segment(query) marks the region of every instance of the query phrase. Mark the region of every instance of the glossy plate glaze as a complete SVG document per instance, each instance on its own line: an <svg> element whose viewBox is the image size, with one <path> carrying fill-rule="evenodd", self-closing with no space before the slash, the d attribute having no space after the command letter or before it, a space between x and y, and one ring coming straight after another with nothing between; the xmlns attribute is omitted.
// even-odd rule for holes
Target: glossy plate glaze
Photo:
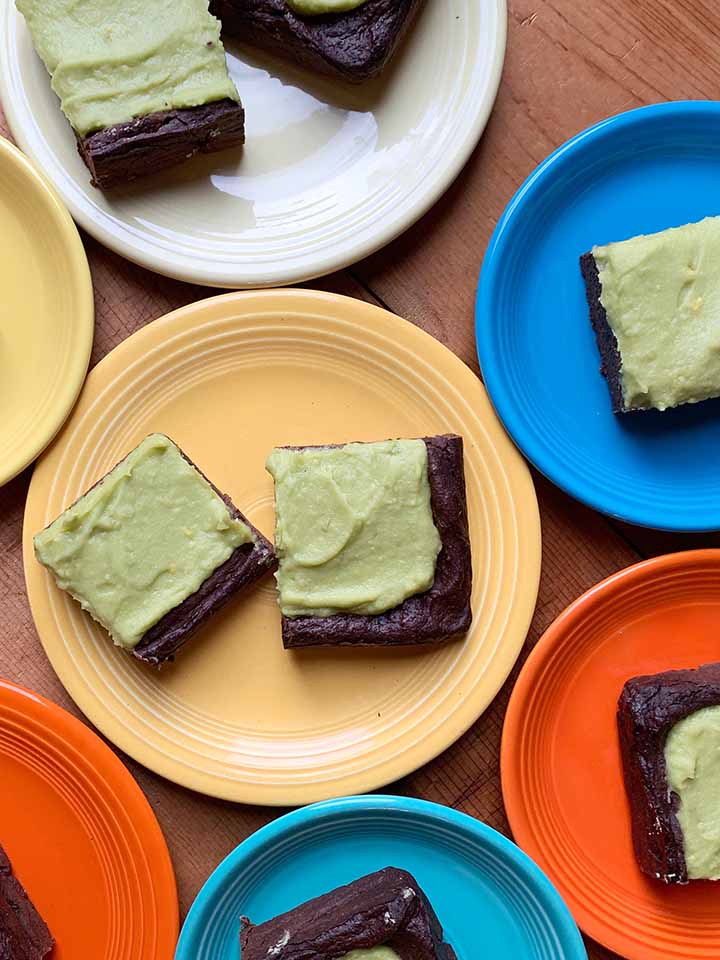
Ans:
<svg viewBox="0 0 720 960"><path fill-rule="evenodd" d="M495 98L505 55L506 0L431 0L422 11L396 61L380 79L358 87L324 79L228 43L229 68L246 108L247 142L244 150L192 161L185 166L106 197L89 185L88 171L78 156L72 131L62 115L42 63L35 54L25 25L12 0L0 0L0 94L14 136L54 182L78 223L110 248L160 273L195 282L226 287L258 287L295 282L328 273L364 257L401 233L434 203L462 168L482 133Z"/></svg>
<svg viewBox="0 0 720 960"><path fill-rule="evenodd" d="M239 918L242 913L255 922L265 921L311 898L388 865L411 871L430 899L459 960L478 960L478 939L482 940L482 956L528 960L587 960L581 937L560 897L540 870L507 838L469 816L427 801L387 796L361 796L319 804L291 813L260 830L231 853L210 877L192 907L182 931L175 960L237 960L239 953Z"/></svg>
<svg viewBox="0 0 720 960"><path fill-rule="evenodd" d="M457 357L413 325L364 302L311 291L291 290L228 295L191 305L147 326L116 348L91 373L73 417L35 471L28 498L24 534L26 580L34 617L47 654L70 694L97 726L122 749L159 773L193 789L237 801L287 806L372 789L408 773L447 747L480 715L504 681L523 643L535 603L540 565L540 535L537 502L528 470L497 421L479 381ZM60 590L33 557L32 537L153 430L168 433L265 534L273 537L273 486L263 464L272 446L420 436L451 431L464 435L474 569L474 622L466 640L437 649L313 649L284 652L272 576L216 617L167 669L158 672L130 659Z"/></svg>
<svg viewBox="0 0 720 960"><path fill-rule="evenodd" d="M166 844L151 808L127 769L105 744L81 722L45 698L0 679L0 842L11 860L15 872L57 940L52 960L77 960L82 957L109 960L171 960L177 939L178 906L173 872Z"/></svg>
<svg viewBox="0 0 720 960"><path fill-rule="evenodd" d="M720 499L717 495L716 452L720 443L720 399L661 413L653 411L621 417L614 416L590 321L578 259L593 246L720 214L720 143L714 133L720 122L719 103L662 103L611 118L565 144L535 171L516 195L498 225L485 258L477 299L477 345L484 381L502 421L524 454L556 484L596 509L634 523L673 531L720 529Z"/></svg>
<svg viewBox="0 0 720 960"><path fill-rule="evenodd" d="M0 485L8 481L27 466L51 440L67 416L81 388L88 365L93 338L94 312L92 285L85 252L75 226L55 192L24 155L5 139L0 138L0 419Z"/></svg>
<svg viewBox="0 0 720 960"><path fill-rule="evenodd" d="M591 589L568 608L548 629L524 666L511 699L503 733L502 778L504 800L515 839L556 885L583 931L629 960L707 960L717 958L720 939L720 884L699 882L682 887L667 887L641 874L632 850L629 808L624 789L616 720L617 704L624 682L634 676L699 665L720 659L720 549L668 555L627 568Z"/></svg>

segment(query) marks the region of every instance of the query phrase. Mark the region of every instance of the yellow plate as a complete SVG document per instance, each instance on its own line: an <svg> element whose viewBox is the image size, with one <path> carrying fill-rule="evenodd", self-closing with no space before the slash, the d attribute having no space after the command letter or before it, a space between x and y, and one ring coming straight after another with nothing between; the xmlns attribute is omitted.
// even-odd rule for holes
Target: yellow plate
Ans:
<svg viewBox="0 0 720 960"><path fill-rule="evenodd" d="M40 453L62 425L76 399L85 377L92 345L94 318L92 285L85 253L75 226L53 189L14 146L0 137L0 485L14 477Z"/></svg>
<svg viewBox="0 0 720 960"><path fill-rule="evenodd" d="M27 502L24 537L26 579L35 623L47 653L62 682L81 709L118 747L160 774L192 789L231 800L274 805L293 805L376 788L412 771L451 744L484 710L508 674L523 643L535 603L540 569L540 530L537 503L528 469L500 426L477 377L445 347L412 325L367 303L313 291L289 290L225 295L191 305L154 322L122 343L91 372L79 403L59 438L36 467ZM273 445L368 440L456 431L466 439L466 468L474 564L474 622L466 640L438 649L324 649L284 652L272 577L222 612L181 652L176 663L158 673L130 659L62 592L34 559L31 538L152 430L168 433L268 536L273 532L273 488L263 462Z"/></svg>

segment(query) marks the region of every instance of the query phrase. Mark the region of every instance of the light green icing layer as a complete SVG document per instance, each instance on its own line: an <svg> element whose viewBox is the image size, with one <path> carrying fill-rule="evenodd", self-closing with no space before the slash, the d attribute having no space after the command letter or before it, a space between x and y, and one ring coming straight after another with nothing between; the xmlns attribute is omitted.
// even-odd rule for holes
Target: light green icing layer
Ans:
<svg viewBox="0 0 720 960"><path fill-rule="evenodd" d="M618 343L622 361L621 379L625 405L629 408L657 408L661 410L685 403L692 403L720 395L720 216L659 233L593 248L602 287L601 300Z"/></svg>
<svg viewBox="0 0 720 960"><path fill-rule="evenodd" d="M117 644L131 650L155 623L199 588L212 572L229 558L239 545L254 541L250 527L231 516L225 503L198 471L187 462L172 441L161 435L150 435L97 485L34 538L37 559L52 571L60 588L71 594L107 630Z"/></svg>
<svg viewBox="0 0 720 960"><path fill-rule="evenodd" d="M355 9L363 5L368 0L286 0L287 5L295 12L301 15L308 16L320 15L345 12Z"/></svg>
<svg viewBox="0 0 720 960"><path fill-rule="evenodd" d="M70 123L80 136L154 112L202 105L226 98L238 100L237 92L228 74L218 20L209 14L206 0L62 0L17 0L17 7L26 18L36 48L52 77L52 86Z"/></svg>
<svg viewBox="0 0 720 960"><path fill-rule="evenodd" d="M372 948L354 950L349 953L342 956L339 960L400 960L398 954L388 946L380 946Z"/></svg>
<svg viewBox="0 0 720 960"><path fill-rule="evenodd" d="M699 710L676 724L669 733L664 749L669 787L680 797L680 807L676 814L683 833L686 864L689 879L720 879L720 705Z"/></svg>
<svg viewBox="0 0 720 960"><path fill-rule="evenodd" d="M397 440L372 443L355 443L333 449L273 450L266 464L275 481L276 511L276 549L280 562L277 578L281 610L287 616L329 616L341 612L375 615L397 606L409 597L430 588L434 580L436 559L442 544L432 516L426 446L422 440Z"/></svg>

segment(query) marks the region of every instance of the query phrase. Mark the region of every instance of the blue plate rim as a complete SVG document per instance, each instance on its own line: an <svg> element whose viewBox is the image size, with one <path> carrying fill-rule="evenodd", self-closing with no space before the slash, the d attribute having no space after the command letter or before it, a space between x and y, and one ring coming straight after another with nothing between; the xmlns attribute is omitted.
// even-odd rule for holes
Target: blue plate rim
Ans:
<svg viewBox="0 0 720 960"><path fill-rule="evenodd" d="M297 829L340 816L379 810L402 812L437 820L463 831L468 831L480 839L482 843L509 861L524 877L535 890L552 917L554 930L569 960L587 960L587 953L579 930L560 894L538 865L512 841L495 829L467 814L431 801L394 795L359 795L324 801L294 810L281 816L253 833L226 856L209 876L194 899L182 928L175 953L175 960L194 960L195 943L203 929L205 909L221 891L228 878L243 862L254 859L261 850L284 840Z"/></svg>
<svg viewBox="0 0 720 960"><path fill-rule="evenodd" d="M582 130L553 151L529 175L511 198L492 234L484 256L478 282L475 303L475 328L476 350L483 380L492 404L506 431L527 460L553 484L580 502L611 518L642 527L676 533L702 533L713 532L720 528L720 510L714 522L700 523L681 514L662 520L638 503L636 510L614 509L611 502L584 490L582 483L565 474L552 455L545 455L545 445L526 432L522 415L518 411L501 375L496 375L500 365L496 361L492 332L494 324L485 320L493 315L492 305L502 262L501 253L506 234L527 198L554 170L558 163L587 143L660 116L669 121L712 114L715 120L720 120L720 102L703 99L659 102L617 113Z"/></svg>

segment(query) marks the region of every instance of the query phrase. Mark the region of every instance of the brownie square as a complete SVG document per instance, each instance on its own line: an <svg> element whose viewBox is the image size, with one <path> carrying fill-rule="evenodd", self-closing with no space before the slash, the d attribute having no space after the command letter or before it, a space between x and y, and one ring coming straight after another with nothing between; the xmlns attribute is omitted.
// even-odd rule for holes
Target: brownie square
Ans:
<svg viewBox="0 0 720 960"><path fill-rule="evenodd" d="M43 532L47 532L92 491L99 487L147 442L158 440L177 452L182 458L209 487L226 508L229 516L245 525L252 539L237 546L226 560L215 567L195 590L162 615L143 635L131 651L135 658L157 666L173 659L175 654L209 618L238 593L272 570L276 564L273 546L248 520L226 495L220 492L180 448L165 436L156 434L147 438L89 490ZM173 505L171 496L164 519L165 523L174 527L183 522L182 518L173 515ZM58 580L60 573L49 563L45 563ZM84 604L93 598L79 597ZM38 551L38 539L43 534L36 536L36 554Z"/></svg>
<svg viewBox="0 0 720 960"><path fill-rule="evenodd" d="M211 9L223 24L223 34L269 51L312 70L354 83L361 83L378 75L391 59L424 0L370 0L353 10L328 15L307 17L296 14L284 0L212 0Z"/></svg>
<svg viewBox="0 0 720 960"><path fill-rule="evenodd" d="M241 948L242 960L334 960L354 950L386 946L396 951L401 960L457 960L455 950L444 941L442 927L430 903L414 877L409 873L394 867L387 867L307 902L262 924L255 925L246 917L241 918Z"/></svg>
<svg viewBox="0 0 720 960"><path fill-rule="evenodd" d="M144 7L148 17L139 24L135 5L120 1L99 14L69 0L17 0L17 7L25 18L35 48L46 66L63 111L75 132L79 154L90 170L93 185L106 190L180 164L197 153L211 153L244 143L244 112L229 74L220 36L221 24L209 13L207 0L175 0L172 18L167 15L168 3L151 0Z"/></svg>
<svg viewBox="0 0 720 960"><path fill-rule="evenodd" d="M471 625L472 560L469 535L462 437L455 435L442 435L425 438L433 520L440 536L442 548L437 558L434 582L428 591L410 597L396 607L378 615L367 615L338 613L328 617L310 616L282 617L282 636L285 649L324 645L382 646L438 643L465 634ZM314 449L309 446L291 449Z"/></svg>
<svg viewBox="0 0 720 960"><path fill-rule="evenodd" d="M617 716L625 784L631 810L633 843L636 857L642 871L649 876L667 883L687 883L688 877L683 832L677 817L678 798L669 785L666 765L665 748L669 733L678 722L707 707L720 705L720 663L712 663L695 669L677 670L633 678L626 682L619 700Z"/></svg>
<svg viewBox="0 0 720 960"><path fill-rule="evenodd" d="M700 221L597 246L579 258L591 319L601 358L601 371L607 381L614 413L654 410L662 411L720 396L720 366L717 332L720 321L720 280L716 266L720 253L720 217L707 217Z"/></svg>

